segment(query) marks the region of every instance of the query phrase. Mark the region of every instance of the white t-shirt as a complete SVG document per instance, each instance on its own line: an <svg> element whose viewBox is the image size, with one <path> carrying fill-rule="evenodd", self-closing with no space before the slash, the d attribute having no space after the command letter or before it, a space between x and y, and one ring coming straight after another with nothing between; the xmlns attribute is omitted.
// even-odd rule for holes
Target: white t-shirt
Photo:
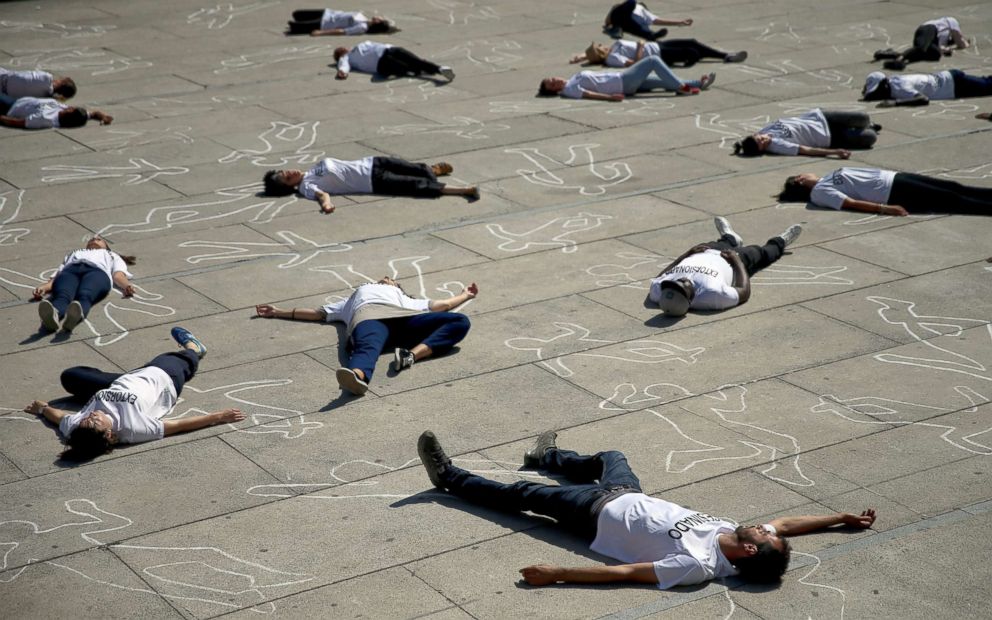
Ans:
<svg viewBox="0 0 992 620"><path fill-rule="evenodd" d="M388 284L368 283L359 286L348 299L323 306L322 310L326 313L326 322L340 321L349 326L355 314L361 307L369 304L380 304L420 312L429 312L430 299L418 299L407 296L400 288Z"/></svg>
<svg viewBox="0 0 992 620"><path fill-rule="evenodd" d="M827 122L820 108L816 108L798 117L790 117L779 119L773 123L763 128L757 133L771 135L771 141L766 150L770 153L784 155L797 155L799 151L799 146L826 148L830 146L831 137Z"/></svg>
<svg viewBox="0 0 992 620"><path fill-rule="evenodd" d="M342 56L339 60L337 66L339 70L347 73L353 68L359 71L369 73L376 73L378 64L384 52L394 45L378 43L366 40L353 47L348 54Z"/></svg>
<svg viewBox="0 0 992 620"><path fill-rule="evenodd" d="M641 4L637 4L632 14L633 20L644 27L648 28L653 25L654 20L658 18L645 7Z"/></svg>
<svg viewBox="0 0 992 620"><path fill-rule="evenodd" d="M53 75L44 71L14 71L0 67L0 94L16 99L23 97L52 97Z"/></svg>
<svg viewBox="0 0 992 620"><path fill-rule="evenodd" d="M138 443L160 439L164 436L164 427L161 418L168 414L177 403L177 394L172 380L167 373L156 367L146 367L124 374L107 388L96 393L79 412L63 417L58 427L63 436L68 437L92 410L104 411L112 419L112 427L121 443Z"/></svg>
<svg viewBox="0 0 992 620"><path fill-rule="evenodd" d="M953 77L950 71L942 71L931 74L912 74L892 75L888 77L891 93L891 97L896 100L906 100L914 98L918 94L923 94L931 100L947 100L955 98Z"/></svg>
<svg viewBox="0 0 992 620"><path fill-rule="evenodd" d="M661 298L661 283L666 280L689 279L695 287L695 295L689 308L700 310L720 310L736 306L739 302L739 294L733 287L733 268L721 255L719 250L708 249L705 251L691 255L663 275L651 280L649 298L657 304Z"/></svg>
<svg viewBox="0 0 992 620"><path fill-rule="evenodd" d="M321 30L342 29L346 35L365 34L368 30L368 18L360 12L338 11L330 9L325 9L321 19Z"/></svg>
<svg viewBox="0 0 992 620"><path fill-rule="evenodd" d="M866 168L845 167L836 170L821 178L815 185L812 190L810 199L814 204L835 209L841 209L846 198L861 200L882 204L886 204L891 192L895 171Z"/></svg>
<svg viewBox="0 0 992 620"><path fill-rule="evenodd" d="M320 190L329 194L339 194L372 193L372 178L373 156L358 160L348 161L331 158L325 158L309 170L305 175L299 186L299 192L304 198L315 199L315 191Z"/></svg>
<svg viewBox="0 0 992 620"><path fill-rule="evenodd" d="M121 257L115 252L103 249L80 249L67 254L62 264L56 273L60 273L65 267L73 263L82 262L102 270L113 283L113 274L117 272L123 272L129 279L134 276L127 270L127 265Z"/></svg>
<svg viewBox="0 0 992 620"><path fill-rule="evenodd" d="M596 538L590 546L592 550L625 563L653 562L659 588L664 589L679 585L692 585L716 578L734 575L738 572L720 550L718 535L735 531L737 524L640 493L628 493L607 503L599 514Z"/></svg>
<svg viewBox="0 0 992 620"><path fill-rule="evenodd" d="M580 100L585 92L590 92L610 95L611 94L623 94L623 86L622 73L610 71L604 72L582 71L572 76L566 83L559 95Z"/></svg>
<svg viewBox="0 0 992 620"><path fill-rule="evenodd" d="M952 17L942 17L936 19L927 21L922 25L929 25L936 26L938 31L937 39L940 46L948 46L951 36L951 32L955 31L961 34L960 24L956 18Z"/></svg>
<svg viewBox="0 0 992 620"><path fill-rule="evenodd" d="M11 106L6 115L13 118L25 119L25 127L31 129L59 127L59 113L70 107L52 98L21 97Z"/></svg>
<svg viewBox="0 0 992 620"><path fill-rule="evenodd" d="M621 40L617 40L611 47L605 61L606 66L625 68L628 62L636 59L637 43L632 41ZM651 56L660 56L660 47L658 43L654 42L644 42L644 57Z"/></svg>

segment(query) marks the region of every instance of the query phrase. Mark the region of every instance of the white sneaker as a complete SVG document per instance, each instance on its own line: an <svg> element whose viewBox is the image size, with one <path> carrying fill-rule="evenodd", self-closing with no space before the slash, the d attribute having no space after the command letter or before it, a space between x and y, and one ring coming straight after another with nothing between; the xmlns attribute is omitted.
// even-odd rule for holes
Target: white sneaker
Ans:
<svg viewBox="0 0 992 620"><path fill-rule="evenodd" d="M733 247L741 247L743 244L743 238L733 230L728 220L723 217L716 217L714 220L714 224L722 239L726 237Z"/></svg>
<svg viewBox="0 0 992 620"><path fill-rule="evenodd" d="M39 304L38 309L38 313L44 329L50 332L56 332L60 327L56 311L52 303L48 299L43 299Z"/></svg>
<svg viewBox="0 0 992 620"><path fill-rule="evenodd" d="M794 224L778 236L785 242L785 246L787 247L793 243L800 235L802 231L802 226L799 224Z"/></svg>
<svg viewBox="0 0 992 620"><path fill-rule="evenodd" d="M62 329L68 332L70 332L84 319L83 310L80 303L77 301L72 301L67 308L64 320L63 319Z"/></svg>
<svg viewBox="0 0 992 620"><path fill-rule="evenodd" d="M442 75L450 82L455 78L455 74L451 67L445 66L441 66L439 73Z"/></svg>

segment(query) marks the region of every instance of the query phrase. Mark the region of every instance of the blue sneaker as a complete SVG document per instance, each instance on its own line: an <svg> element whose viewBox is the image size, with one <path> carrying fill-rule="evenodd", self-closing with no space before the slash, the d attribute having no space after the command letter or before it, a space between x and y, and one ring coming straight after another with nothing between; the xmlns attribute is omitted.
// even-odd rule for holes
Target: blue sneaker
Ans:
<svg viewBox="0 0 992 620"><path fill-rule="evenodd" d="M172 338L184 348L189 348L195 351L200 360L206 355L207 349L204 344L200 341L189 331L179 326L172 328L171 333ZM193 344L193 347L189 347L188 344Z"/></svg>

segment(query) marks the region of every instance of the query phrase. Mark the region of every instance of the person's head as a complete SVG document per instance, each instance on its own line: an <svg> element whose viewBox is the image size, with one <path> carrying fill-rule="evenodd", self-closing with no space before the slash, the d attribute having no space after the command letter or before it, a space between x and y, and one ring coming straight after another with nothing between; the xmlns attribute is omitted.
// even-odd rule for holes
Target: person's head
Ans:
<svg viewBox="0 0 992 620"><path fill-rule="evenodd" d="M883 72L877 71L868 74L862 90L862 99L865 101L882 100L889 99L891 95L891 89L889 80Z"/></svg>
<svg viewBox="0 0 992 620"><path fill-rule="evenodd" d="M399 31L394 21L390 19L378 16L371 18L368 23L367 34L390 33L394 33Z"/></svg>
<svg viewBox="0 0 992 620"><path fill-rule="evenodd" d="M385 276L376 283L380 284L384 284L396 287L405 294L403 287L396 281L392 278L388 276Z"/></svg>
<svg viewBox="0 0 992 620"><path fill-rule="evenodd" d="M771 141L771 136L767 134L755 133L734 144L734 154L746 157L751 157L761 155L767 148Z"/></svg>
<svg viewBox="0 0 992 620"><path fill-rule="evenodd" d="M566 82L565 78L555 77L550 77L542 80L539 89L538 96L554 96L559 94L564 89Z"/></svg>
<svg viewBox="0 0 992 620"><path fill-rule="evenodd" d="M109 250L109 246L106 240L98 235L95 235L87 241L85 248L89 250L98 249L102 249Z"/></svg>
<svg viewBox="0 0 992 620"><path fill-rule="evenodd" d="M73 80L67 76L53 80L52 85L53 95L65 100L75 96L77 89Z"/></svg>
<svg viewBox="0 0 992 620"><path fill-rule="evenodd" d="M336 63L340 61L340 58L348 54L350 50L346 47L341 46L336 48L333 53L333 56Z"/></svg>
<svg viewBox="0 0 992 620"><path fill-rule="evenodd" d="M685 315L688 312L691 302L695 295L695 289L692 281L687 278L680 278L675 280L663 280L660 286L661 291L660 294L659 306L667 315L680 317Z"/></svg>
<svg viewBox="0 0 992 620"><path fill-rule="evenodd" d="M283 196L290 195L296 191L304 176L303 171L295 169L289 170L269 170L263 175L264 193L270 196Z"/></svg>
<svg viewBox="0 0 992 620"><path fill-rule="evenodd" d="M791 554L791 546L785 538L771 533L761 526L739 526L734 532L740 549L743 555L732 561L739 572L740 577L749 582L762 583L776 583L780 581L788 566Z"/></svg>
<svg viewBox="0 0 992 620"><path fill-rule="evenodd" d="M803 173L801 174L792 176L787 179L782 190L778 196L779 202L808 202L811 197L811 192L813 188L820 179L820 177L813 173Z"/></svg>
<svg viewBox="0 0 992 620"><path fill-rule="evenodd" d="M67 107L59 112L58 116L59 120L59 127L66 128L80 127L86 124L89 119L89 115L86 109L78 107Z"/></svg>
<svg viewBox="0 0 992 620"><path fill-rule="evenodd" d="M68 448L61 454L61 458L72 461L85 461L110 452L118 439L112 428L112 422L110 418L104 411L94 410L81 420L79 424L64 441Z"/></svg>
<svg viewBox="0 0 992 620"><path fill-rule="evenodd" d="M604 64L609 53L609 47L603 44L592 42L589 47L585 51L586 61L591 64Z"/></svg>

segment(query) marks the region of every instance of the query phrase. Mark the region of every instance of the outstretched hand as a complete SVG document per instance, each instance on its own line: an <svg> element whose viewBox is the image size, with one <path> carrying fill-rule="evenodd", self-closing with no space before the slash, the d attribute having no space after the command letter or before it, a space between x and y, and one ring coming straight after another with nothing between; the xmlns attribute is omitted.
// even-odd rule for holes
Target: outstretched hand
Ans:
<svg viewBox="0 0 992 620"><path fill-rule="evenodd" d="M226 409L219 412L219 418L221 423L229 423L244 420L246 416L240 409Z"/></svg>
<svg viewBox="0 0 992 620"><path fill-rule="evenodd" d="M473 282L468 286L463 289L463 293L470 299L474 299L478 295L479 291L477 284Z"/></svg>
<svg viewBox="0 0 992 620"><path fill-rule="evenodd" d="M852 513L842 513L842 520L843 524L864 529L870 528L876 520L876 514L875 509L870 508L863 511L860 515Z"/></svg>
<svg viewBox="0 0 992 620"><path fill-rule="evenodd" d="M256 310L257 316L265 318L275 318L278 308L272 305L266 304L260 304L256 306Z"/></svg>
<svg viewBox="0 0 992 620"><path fill-rule="evenodd" d="M135 292L134 286L130 283L123 287L122 292L123 297L127 298L133 296Z"/></svg>
<svg viewBox="0 0 992 620"><path fill-rule="evenodd" d="M40 400L35 400L30 404L23 409L24 412L37 415L42 415L44 408L48 406L48 403Z"/></svg>
<svg viewBox="0 0 992 620"><path fill-rule="evenodd" d="M552 584L557 582L560 570L560 567L547 564L539 564L525 567L519 570L523 578L529 585L536 586L542 586Z"/></svg>
<svg viewBox="0 0 992 620"><path fill-rule="evenodd" d="M40 301L43 297L46 291L41 287L39 286L34 289L32 293L32 301Z"/></svg>

